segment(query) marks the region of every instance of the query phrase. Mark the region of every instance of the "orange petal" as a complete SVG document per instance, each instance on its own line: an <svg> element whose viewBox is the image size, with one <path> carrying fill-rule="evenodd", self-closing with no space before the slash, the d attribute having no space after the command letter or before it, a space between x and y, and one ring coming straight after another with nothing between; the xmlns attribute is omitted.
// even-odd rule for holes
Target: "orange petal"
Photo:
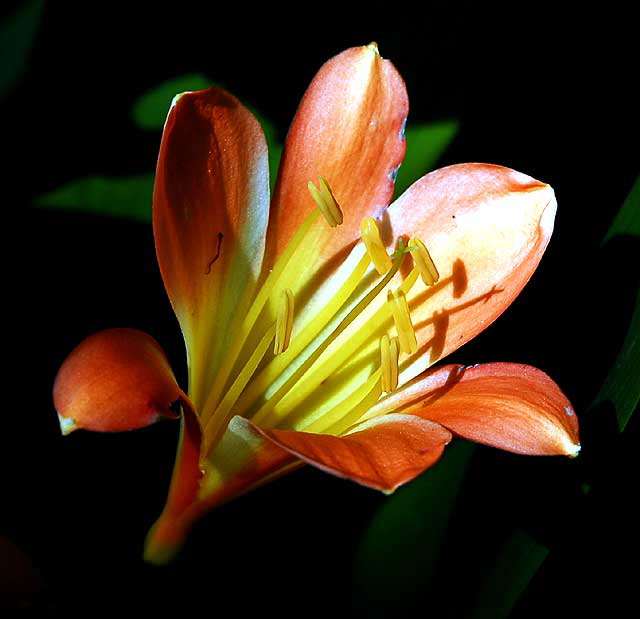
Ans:
<svg viewBox="0 0 640 619"><path fill-rule="evenodd" d="M161 516L150 531L145 552L145 556L150 562L163 563L167 561L181 545L186 532L182 524L182 514L196 501L202 476L200 464L200 453L202 433L198 419L191 407L184 407L181 422L181 427L177 453L167 500Z"/></svg>
<svg viewBox="0 0 640 619"><path fill-rule="evenodd" d="M192 411L186 409L184 417L179 449L168 499L163 512L150 531L145 545L145 559L152 563L163 564L169 561L180 548L188 532L195 522L210 510L303 464L302 462L264 436L247 420L237 416L232 418L220 443L202 468L199 460L201 435L198 422Z"/></svg>
<svg viewBox="0 0 640 619"><path fill-rule="evenodd" d="M255 284L262 262L269 199L267 149L262 129L253 115L234 98L223 90L212 88L204 91L185 93L175 99L165 125L159 156L154 193L153 221L157 255L165 285L184 334L187 345L190 371L190 390L197 409L202 405L207 384L211 383L226 346L230 329L218 329L218 324L232 325L234 316L246 293Z"/></svg>
<svg viewBox="0 0 640 619"><path fill-rule="evenodd" d="M401 269L391 283L391 290L404 286L412 324L416 332L417 352L399 357L399 384L404 384L462 345L492 323L516 297L533 273L551 236L556 206L553 190L549 186L508 168L484 164L462 164L441 169L425 176L411 187L385 211L380 219L381 238L390 252L399 236L421 239L428 249L440 275L438 282L428 288L419 276L410 277L412 258L407 256ZM318 362L318 367L290 391L280 405L280 411L287 411L297 407L314 384L317 388L314 405L321 407L337 392L350 393L369 378L372 364L379 364L379 339L383 334L396 335L397 329L388 307L387 294L379 295L328 348ZM370 267L362 282L372 288L381 280L374 268ZM358 243L344 265L354 264L364 252L364 243Z"/></svg>
<svg viewBox="0 0 640 619"><path fill-rule="evenodd" d="M111 329L96 333L82 341L63 363L56 377L53 394L55 406L59 416L61 428L64 434L78 428L99 431L122 431L140 428L155 422L159 416L176 417L172 404L187 398L176 383L173 373L161 348L151 336L133 329Z"/></svg>
<svg viewBox="0 0 640 619"><path fill-rule="evenodd" d="M283 430L262 430L263 434L280 446L308 463L337 476L348 478L361 484L390 493L434 464L440 457L445 447L451 440L451 433L440 425L413 415L389 414L365 422L357 426L348 434L341 437Z"/></svg>
<svg viewBox="0 0 640 619"><path fill-rule="evenodd" d="M395 172L404 157L405 145L403 130L408 111L408 101L404 82L391 63L381 58L375 44L346 50L323 65L305 93L287 136L270 216L267 255L271 262L279 255L303 220L315 206L307 187L309 181L316 183L319 177L325 177L344 213L344 224L330 230L323 218L316 223L317 230L312 242L305 243L303 256L296 262L297 272L292 288L295 292L304 282L304 275L316 271L319 263L331 256L359 237L361 219L388 205L393 193Z"/></svg>
<svg viewBox="0 0 640 619"><path fill-rule="evenodd" d="M429 288L419 279L407 295L418 342L418 353L403 364L400 382L406 382L468 341L494 321L517 296L537 267L551 236L556 208L554 193L550 187L528 176L507 168L485 164L463 164L447 167L427 175L410 187L387 211L388 220L382 224L388 238L415 237L424 242L440 274L440 280Z"/></svg>
<svg viewBox="0 0 640 619"><path fill-rule="evenodd" d="M458 436L517 453L533 455L564 455L575 456L579 451L578 421L570 402L551 378L534 367L512 363L491 363L468 367L457 365L443 366L418 377L399 390L380 401L368 414L381 414L391 410L414 414L441 424Z"/></svg>

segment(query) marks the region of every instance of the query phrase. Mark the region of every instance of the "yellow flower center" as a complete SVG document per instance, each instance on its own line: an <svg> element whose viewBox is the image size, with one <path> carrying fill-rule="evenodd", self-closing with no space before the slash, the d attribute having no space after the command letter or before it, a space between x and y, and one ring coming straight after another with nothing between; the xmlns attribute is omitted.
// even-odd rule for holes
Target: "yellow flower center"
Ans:
<svg viewBox="0 0 640 619"><path fill-rule="evenodd" d="M418 347L406 297L420 275L427 286L438 281L438 272L424 244L419 239L411 239L408 246L399 238L396 250L390 257L382 242L376 219L366 217L361 226L361 239L366 250L349 275L322 308L296 331L293 327L295 302L292 290L279 284L288 269L295 269L295 254L309 236L313 225L321 214L332 229L343 222L342 211L326 179L320 177L317 189L310 181L308 188L318 208L312 211L298 229L257 292L234 334L234 339L201 411L206 454L218 443L231 417L242 414L264 428L289 427L310 432L341 434L360 420L382 395L397 389L400 353L412 356ZM345 372L345 367L358 351L371 344L373 340L379 342L376 365L361 380L349 380L335 390L330 386L333 378ZM386 288L388 300L346 337L340 337ZM409 252L413 255L414 267L396 290L387 289ZM254 334L264 323L264 308L271 299L276 300L275 320L259 338ZM372 264L382 279L359 299L357 294ZM394 327L398 337L390 337L387 331Z"/></svg>

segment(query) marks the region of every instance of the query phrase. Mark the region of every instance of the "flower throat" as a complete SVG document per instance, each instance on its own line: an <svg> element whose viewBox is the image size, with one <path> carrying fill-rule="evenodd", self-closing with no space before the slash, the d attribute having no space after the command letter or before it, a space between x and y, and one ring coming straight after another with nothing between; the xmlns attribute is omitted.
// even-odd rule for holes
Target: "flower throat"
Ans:
<svg viewBox="0 0 640 619"><path fill-rule="evenodd" d="M343 224L343 213L326 179L321 177L317 187L309 181L308 189L317 206L300 225L257 292L234 334L230 348L202 407L201 420L204 431L204 453L209 453L220 439L231 417L242 414L265 429L295 423L296 429L316 433L342 434L359 421L384 392L397 389L400 353L412 356L418 347L406 296L420 276L427 287L439 280L438 272L425 245L418 239L398 240L396 249L390 257L382 242L376 220L370 217L363 219L360 230L365 251L349 275L322 308L294 334L295 302L293 291L280 283L287 268L320 216L333 228ZM373 335L393 323L397 336L391 337L385 332L379 339L379 365L367 379L345 391L341 399L327 410L311 410L296 419L290 419L295 410L349 360L353 353L372 340ZM339 347L321 359L322 355L383 291L397 273L408 253L412 253L414 266L397 290L387 289L387 301ZM235 367L266 304L272 298L277 299L276 318L261 336L239 370ZM382 279L357 302L328 334L318 337L339 314L365 277L371 264ZM311 351L309 344L320 338ZM273 349L273 355L268 359L268 349Z"/></svg>

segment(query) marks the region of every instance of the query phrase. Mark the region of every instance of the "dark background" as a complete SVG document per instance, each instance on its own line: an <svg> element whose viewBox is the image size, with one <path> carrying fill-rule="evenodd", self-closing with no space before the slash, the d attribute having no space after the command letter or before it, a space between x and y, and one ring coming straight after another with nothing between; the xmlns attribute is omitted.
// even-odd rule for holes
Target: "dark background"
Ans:
<svg viewBox="0 0 640 619"><path fill-rule="evenodd" d="M634 522L631 497L637 493L637 417L622 436L607 405L587 411L614 360L628 326L638 281L638 239L618 239L601 249L600 242L638 174L637 55L631 34L631 19L615 3L565 12L543 3L518 3L517 8L467 1L453 3L429 1L412 8L404 2L324 3L288 9L278 4L175 3L169 9L153 4L48 2L26 73L16 88L2 103L5 347L5 384L0 521L5 574L18 574L4 604L25 604L31 612L65 617L168 612L181 617L267 612L288 616L381 614L371 601L356 599L354 556L369 520L386 499L377 493L306 468L214 512L198 525L178 561L164 570L145 565L140 558L145 533L163 505L175 447L177 425L165 423L137 432L114 436L79 433L61 438L50 394L56 370L68 352L86 335L105 327L130 326L150 332L166 350L183 385L185 375L181 337L158 275L150 224L31 208L32 198L80 176L140 174L154 169L160 135L135 128L129 110L142 93L166 79L198 70L274 120L283 138L304 89L322 63L345 48L375 41L407 81L411 123L458 117L462 127L440 164L482 160L512 167L552 184L559 202L555 234L539 269L521 296L499 321L454 356L460 362L519 361L543 368L565 390L582 420L584 453L575 461L518 457L486 448L476 448L435 582L425 582L412 610L399 603L396 616L467 616L476 589L510 530L521 529L552 550L513 612L513 617L564 616L596 609L612 612L632 599ZM19 2L2 3L1 18L13 13Z"/></svg>

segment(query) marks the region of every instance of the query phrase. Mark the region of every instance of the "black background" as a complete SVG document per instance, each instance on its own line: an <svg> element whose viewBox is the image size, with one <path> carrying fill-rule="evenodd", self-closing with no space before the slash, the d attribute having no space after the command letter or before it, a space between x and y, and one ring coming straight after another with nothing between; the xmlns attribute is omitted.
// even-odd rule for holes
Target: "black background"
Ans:
<svg viewBox="0 0 640 619"><path fill-rule="evenodd" d="M177 427L168 423L117 436L82 433L60 437L50 391L58 365L83 336L102 328L125 325L149 331L164 347L183 385L185 375L181 337L158 274L150 225L32 208L30 199L82 175L135 175L153 170L160 136L134 127L130 107L144 91L171 77L198 70L261 110L284 134L305 88L320 64L344 48L374 41L405 78L411 104L409 123L459 117L462 128L440 164L482 160L507 165L552 184L559 200L556 231L540 268L521 296L499 321L454 356L460 362L517 361L541 367L563 387L582 420L584 453L576 460L523 458L485 448L476 449L436 585L427 583L414 616L464 617L473 591L507 532L519 527L552 548L550 556L515 609L514 617L564 616L595 609L613 611L632 598L634 522L631 498L637 491L637 418L621 436L606 405L587 413L626 332L638 279L638 239L618 239L602 249L599 244L638 174L637 61L628 15L613 3L593 9L518 2L517 7L466 1L453 3L429 1L412 7L403 2L331 3L292 6L179 2L167 9L155 4L48 2L26 75L2 105L5 366L0 532L22 551L27 573L14 596L33 612L58 616L108 616L129 611L189 616L275 612L283 616L352 615L353 556L367 523L385 498L371 491L307 468L214 512L197 526L178 561L162 570L141 562L143 535L162 507L173 460ZM360 614L374 616L376 609L358 605ZM3 4L2 16L12 13L16 2ZM584 481L592 486L588 497L580 491ZM5 572L15 569L8 551Z"/></svg>

